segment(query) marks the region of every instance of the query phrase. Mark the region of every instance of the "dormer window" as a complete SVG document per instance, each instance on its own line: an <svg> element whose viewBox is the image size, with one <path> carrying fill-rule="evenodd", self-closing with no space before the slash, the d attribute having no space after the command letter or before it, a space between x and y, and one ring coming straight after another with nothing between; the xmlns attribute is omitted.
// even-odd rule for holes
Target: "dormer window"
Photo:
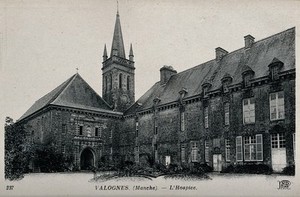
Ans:
<svg viewBox="0 0 300 197"><path fill-rule="evenodd" d="M251 86L251 82L250 81L253 77L254 76L254 72L249 66L245 65L244 65L242 69L243 81L244 87L246 88Z"/></svg>
<svg viewBox="0 0 300 197"><path fill-rule="evenodd" d="M211 87L211 83L207 82L205 82L202 84L202 88L203 96L206 97L209 89Z"/></svg>
<svg viewBox="0 0 300 197"><path fill-rule="evenodd" d="M225 73L225 74L221 80L222 84L223 90L224 93L228 93L229 91L228 85L229 87L229 85L232 81L232 77L227 73Z"/></svg>
<svg viewBox="0 0 300 197"><path fill-rule="evenodd" d="M187 90L184 88L182 88L179 92L180 97L179 100L180 104L183 105L183 99L186 94L187 94Z"/></svg>
<svg viewBox="0 0 300 197"><path fill-rule="evenodd" d="M246 87L250 87L251 84L250 83L251 76L252 75L248 74L244 76L244 86Z"/></svg>
<svg viewBox="0 0 300 197"><path fill-rule="evenodd" d="M153 101L153 105L156 107L160 101L160 100L157 96Z"/></svg>
<svg viewBox="0 0 300 197"><path fill-rule="evenodd" d="M283 65L283 62L282 62L276 58L275 57L269 65L270 79L271 77L272 81L278 80L279 78L279 71Z"/></svg>
<svg viewBox="0 0 300 197"><path fill-rule="evenodd" d="M270 67L271 77L273 81L278 79L278 68L279 67L275 66L271 68Z"/></svg>

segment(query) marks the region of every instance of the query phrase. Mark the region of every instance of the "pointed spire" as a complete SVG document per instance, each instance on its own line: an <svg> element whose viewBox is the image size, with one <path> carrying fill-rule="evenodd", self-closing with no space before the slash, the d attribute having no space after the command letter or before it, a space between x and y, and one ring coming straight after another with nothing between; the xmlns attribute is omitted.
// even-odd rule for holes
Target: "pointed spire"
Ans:
<svg viewBox="0 0 300 197"><path fill-rule="evenodd" d="M124 45L123 40L121 27L120 20L119 12L117 11L115 26L114 31L113 39L112 43L111 56L115 55L124 58L126 58L125 53Z"/></svg>
<svg viewBox="0 0 300 197"><path fill-rule="evenodd" d="M103 57L103 61L106 61L108 56L107 55L106 43L104 47Z"/></svg>
<svg viewBox="0 0 300 197"><path fill-rule="evenodd" d="M132 61L133 61L133 57L134 57L133 53L132 44L130 44L129 60Z"/></svg>

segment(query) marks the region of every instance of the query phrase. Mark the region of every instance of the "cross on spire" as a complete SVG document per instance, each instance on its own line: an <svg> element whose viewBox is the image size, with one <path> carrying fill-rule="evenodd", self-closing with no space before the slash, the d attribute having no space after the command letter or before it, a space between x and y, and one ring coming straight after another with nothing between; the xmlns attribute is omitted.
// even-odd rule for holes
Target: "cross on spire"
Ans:
<svg viewBox="0 0 300 197"><path fill-rule="evenodd" d="M76 71L77 74L79 69L79 68L77 66Z"/></svg>
<svg viewBox="0 0 300 197"><path fill-rule="evenodd" d="M117 14L119 14L119 5L118 0L117 1Z"/></svg>

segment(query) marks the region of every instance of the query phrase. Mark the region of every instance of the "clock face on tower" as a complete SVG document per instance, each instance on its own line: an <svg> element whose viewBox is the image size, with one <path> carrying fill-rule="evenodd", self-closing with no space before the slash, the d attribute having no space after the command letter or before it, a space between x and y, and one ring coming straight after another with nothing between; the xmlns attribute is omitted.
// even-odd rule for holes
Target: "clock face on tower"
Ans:
<svg viewBox="0 0 300 197"><path fill-rule="evenodd" d="M123 94L121 97L121 102L124 103L128 103L129 100L127 95Z"/></svg>

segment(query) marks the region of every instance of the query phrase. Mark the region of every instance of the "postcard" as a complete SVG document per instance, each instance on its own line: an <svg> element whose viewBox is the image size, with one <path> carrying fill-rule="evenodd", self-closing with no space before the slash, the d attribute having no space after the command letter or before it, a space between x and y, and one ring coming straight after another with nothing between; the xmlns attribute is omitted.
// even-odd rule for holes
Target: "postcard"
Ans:
<svg viewBox="0 0 300 197"><path fill-rule="evenodd" d="M5 0L0 2L0 24L1 118L3 125L1 135L1 181L0 196L297 196L300 192L298 173L297 138L297 124L296 69L299 35L300 1L219 1L123 0L115 1L101 0L29 1Z"/></svg>

